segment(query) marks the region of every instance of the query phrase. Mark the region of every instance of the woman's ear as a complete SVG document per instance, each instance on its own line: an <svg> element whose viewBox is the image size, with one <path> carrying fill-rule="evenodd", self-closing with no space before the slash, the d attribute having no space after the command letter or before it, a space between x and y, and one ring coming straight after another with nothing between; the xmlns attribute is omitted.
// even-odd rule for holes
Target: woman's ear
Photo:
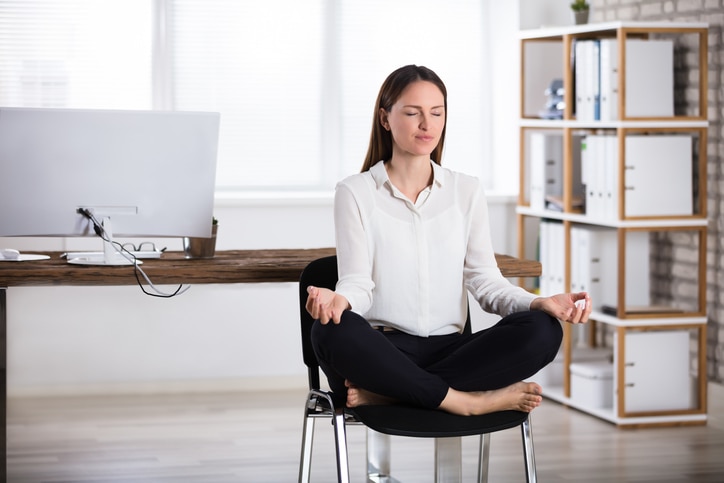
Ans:
<svg viewBox="0 0 724 483"><path fill-rule="evenodd" d="M389 132L390 128L388 120L388 111L383 108L379 108L379 121L383 128Z"/></svg>

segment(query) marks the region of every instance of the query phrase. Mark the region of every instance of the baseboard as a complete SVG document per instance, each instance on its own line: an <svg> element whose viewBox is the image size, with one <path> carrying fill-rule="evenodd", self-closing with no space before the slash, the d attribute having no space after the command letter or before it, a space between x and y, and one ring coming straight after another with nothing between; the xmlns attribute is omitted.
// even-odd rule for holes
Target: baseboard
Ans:
<svg viewBox="0 0 724 483"><path fill-rule="evenodd" d="M86 384L80 385L48 385L26 386L12 386L7 388L7 398L42 397L85 396L118 395L167 394L179 394L221 392L233 392L307 389L308 385L306 376L275 376L271 377L252 377L232 379L141 382Z"/></svg>

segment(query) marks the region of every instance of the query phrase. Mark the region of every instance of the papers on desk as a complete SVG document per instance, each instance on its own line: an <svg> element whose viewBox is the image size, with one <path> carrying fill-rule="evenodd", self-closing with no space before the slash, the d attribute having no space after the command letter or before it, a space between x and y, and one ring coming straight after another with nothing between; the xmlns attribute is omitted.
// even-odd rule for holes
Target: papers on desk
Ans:
<svg viewBox="0 0 724 483"><path fill-rule="evenodd" d="M24 254L20 253L17 258L0 258L0 262L16 262L31 261L35 261L49 259L50 257L46 255L38 254Z"/></svg>

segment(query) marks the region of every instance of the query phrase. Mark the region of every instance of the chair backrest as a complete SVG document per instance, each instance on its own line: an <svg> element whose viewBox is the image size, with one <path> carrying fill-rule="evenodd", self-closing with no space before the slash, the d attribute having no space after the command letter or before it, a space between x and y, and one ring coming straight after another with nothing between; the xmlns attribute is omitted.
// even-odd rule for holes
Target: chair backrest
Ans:
<svg viewBox="0 0 724 483"><path fill-rule="evenodd" d="M308 369L310 389L320 389L319 365L311 343L311 330L314 320L306 310L307 290L309 285L334 290L338 279L337 262L337 257L333 255L314 260L307 265L300 276L299 287L299 298L303 360ZM468 306L466 323L464 329L464 333L470 334L471 328L470 310Z"/></svg>
<svg viewBox="0 0 724 483"><path fill-rule="evenodd" d="M303 360L308 369L310 389L320 389L319 374L319 365L312 347L311 340L311 330L314 320L306 310L305 306L307 299L307 287L310 285L334 290L338 279L337 264L337 259L334 255L314 260L309 263L303 271L300 277L299 286L299 294L302 346Z"/></svg>

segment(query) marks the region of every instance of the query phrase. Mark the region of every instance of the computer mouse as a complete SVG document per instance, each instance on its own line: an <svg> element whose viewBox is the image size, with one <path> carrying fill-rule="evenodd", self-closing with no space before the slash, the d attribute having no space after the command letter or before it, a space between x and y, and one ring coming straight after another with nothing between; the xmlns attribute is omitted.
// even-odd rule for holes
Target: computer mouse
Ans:
<svg viewBox="0 0 724 483"><path fill-rule="evenodd" d="M4 249L0 249L0 259L14 260L18 259L20 254L18 250L6 248L2 248Z"/></svg>

